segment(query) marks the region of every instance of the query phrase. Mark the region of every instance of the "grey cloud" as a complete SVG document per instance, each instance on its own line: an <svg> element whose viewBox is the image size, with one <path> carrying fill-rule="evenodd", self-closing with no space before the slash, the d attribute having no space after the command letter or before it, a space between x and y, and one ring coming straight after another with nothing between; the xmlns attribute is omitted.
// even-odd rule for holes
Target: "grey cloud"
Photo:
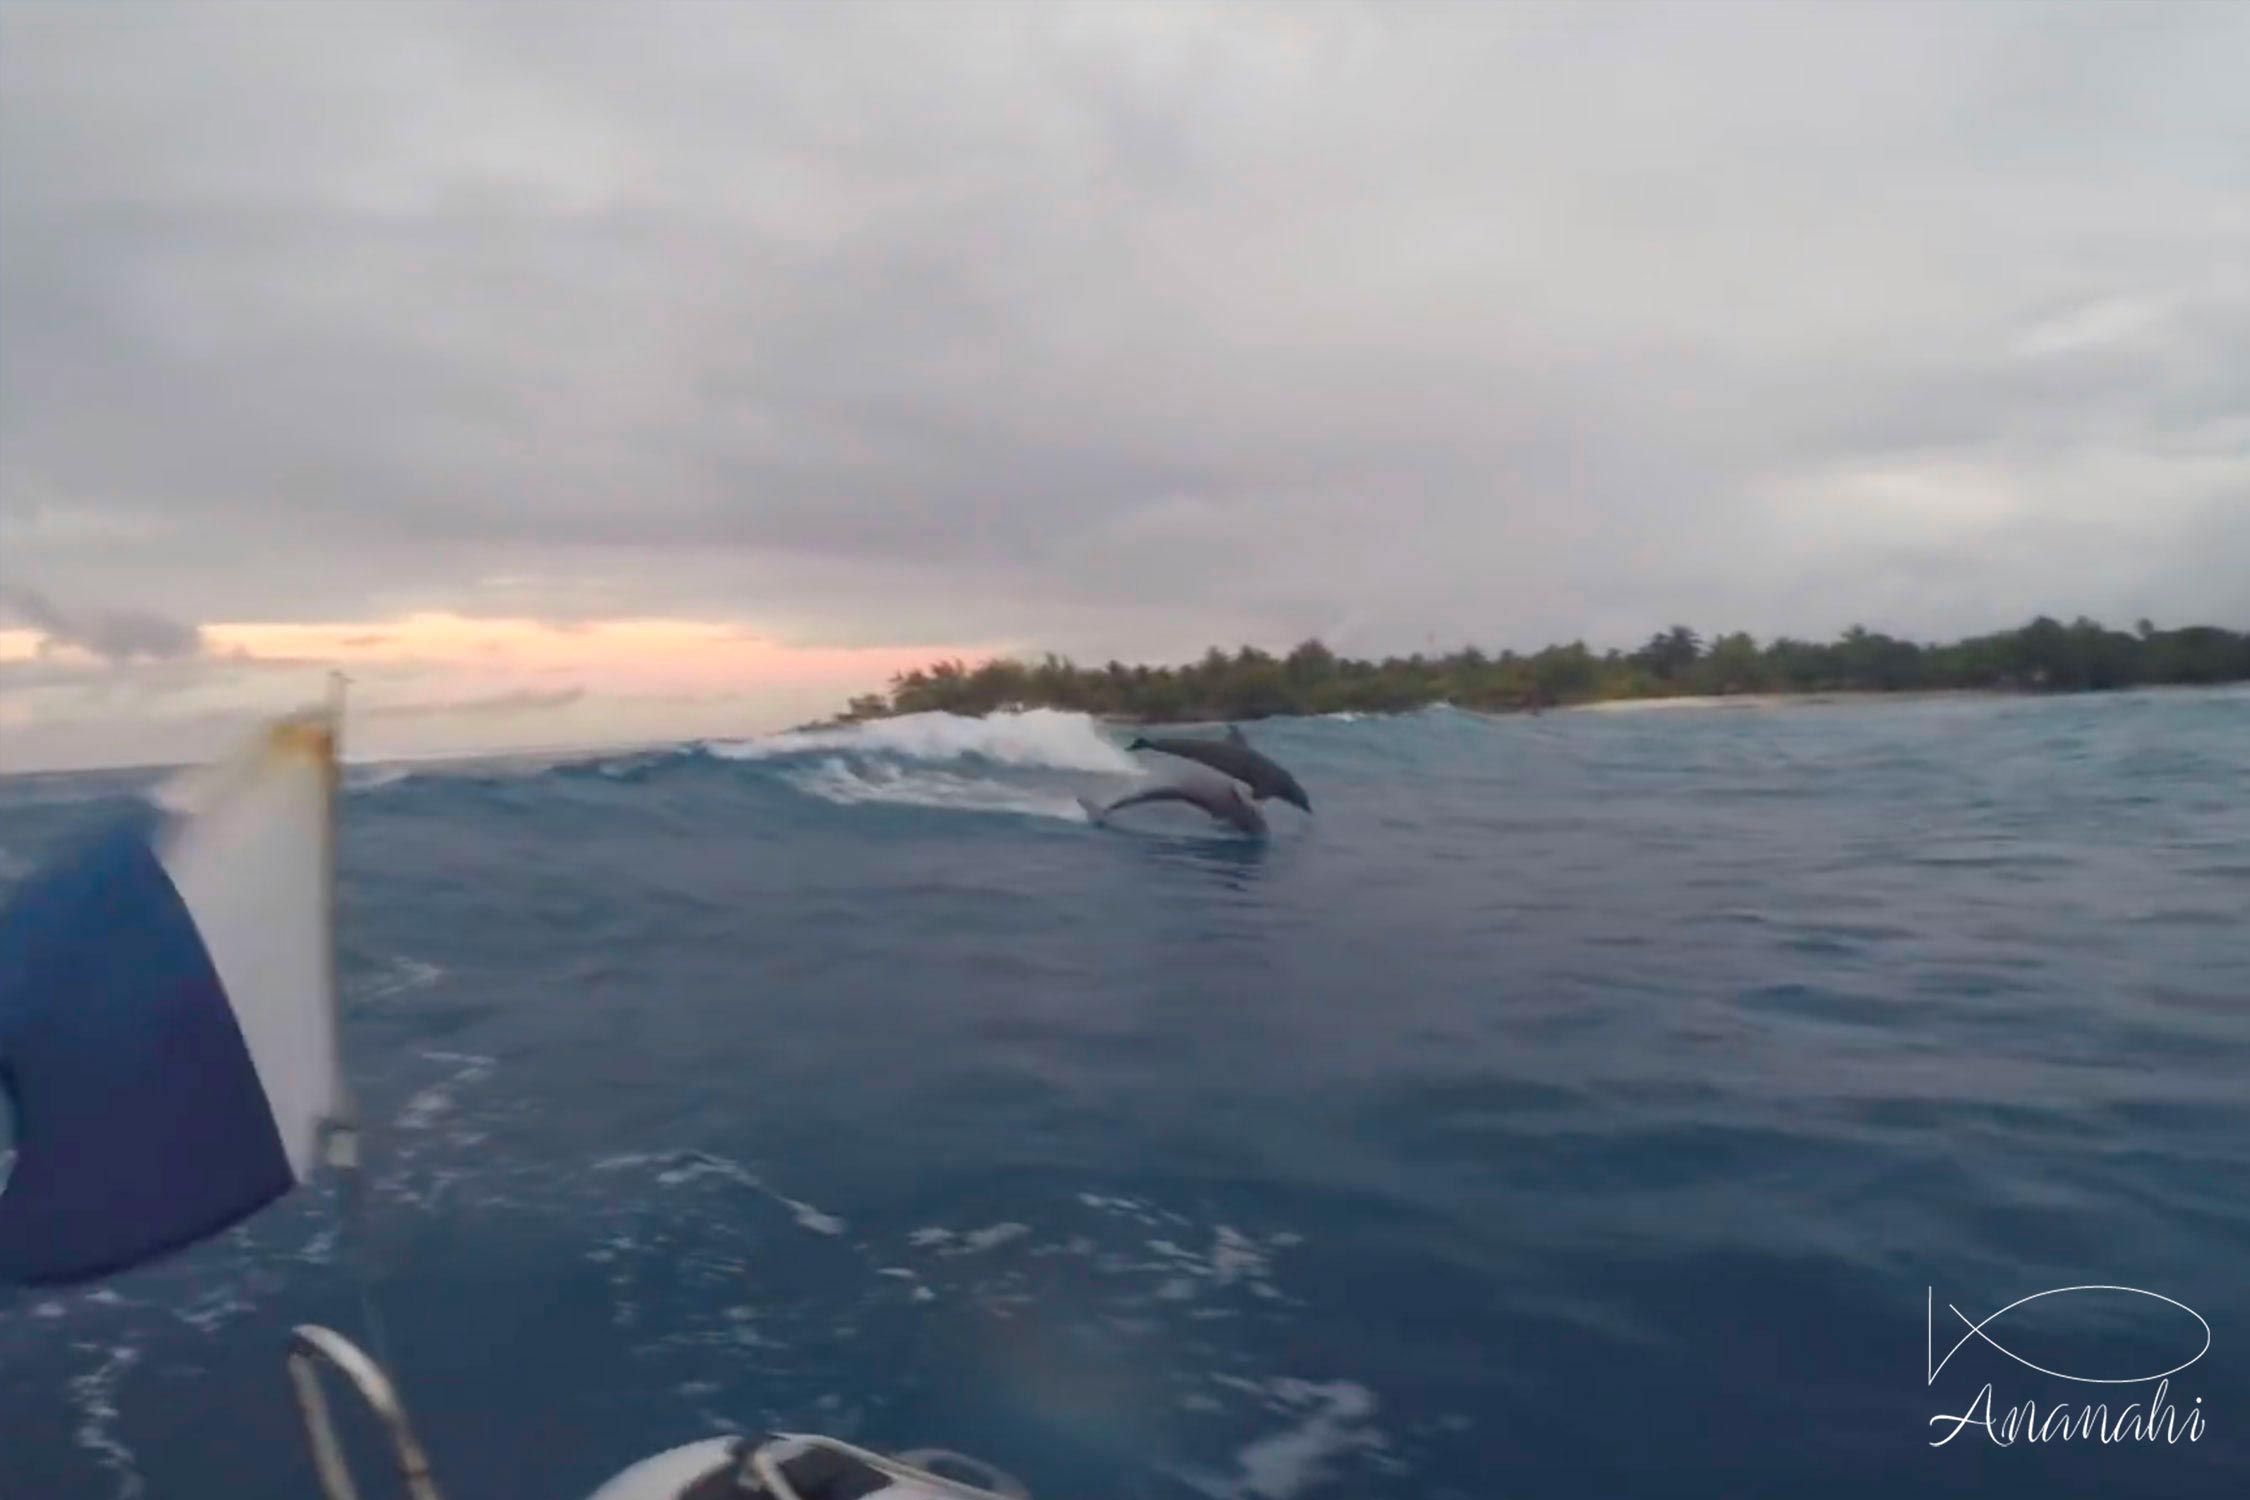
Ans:
<svg viewBox="0 0 2250 1500"><path fill-rule="evenodd" d="M1975 629L2040 610L2240 614L2245 555L2220 568L2186 545L2212 509L2245 504L2250 377L2250 111L2235 76L2250 22L2238 8L1432 7L686 7L154 9L124 29L63 6L0 13L0 531L14 567L66 598L140 598L186 619L377 617L412 608L731 615L798 642L1001 640L1136 657L1326 629L1358 648L1638 635L1672 618L1771 631ZM1864 475L1960 475L2021 497L2006 523L1976 521L1977 494L1907 504Z"/></svg>
<svg viewBox="0 0 2250 1500"><path fill-rule="evenodd" d="M47 645L79 648L106 661L195 657L204 648L199 628L148 611L131 609L62 610L38 590L26 586L0 583L0 616L12 615L43 634Z"/></svg>

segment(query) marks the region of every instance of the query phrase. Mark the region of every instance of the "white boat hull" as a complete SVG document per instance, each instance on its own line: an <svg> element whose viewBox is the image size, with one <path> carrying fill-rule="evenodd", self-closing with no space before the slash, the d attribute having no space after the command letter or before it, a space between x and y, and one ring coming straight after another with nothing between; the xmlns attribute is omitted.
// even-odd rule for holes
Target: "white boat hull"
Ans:
<svg viewBox="0 0 2250 1500"><path fill-rule="evenodd" d="M739 1438L713 1437L658 1453L624 1470L595 1491L589 1500L829 1500L1023 1500L1023 1490L1005 1475L976 1460L934 1450L895 1458L814 1435L776 1434L764 1440L747 1461ZM921 1465L939 1463L977 1471L980 1484L946 1478Z"/></svg>

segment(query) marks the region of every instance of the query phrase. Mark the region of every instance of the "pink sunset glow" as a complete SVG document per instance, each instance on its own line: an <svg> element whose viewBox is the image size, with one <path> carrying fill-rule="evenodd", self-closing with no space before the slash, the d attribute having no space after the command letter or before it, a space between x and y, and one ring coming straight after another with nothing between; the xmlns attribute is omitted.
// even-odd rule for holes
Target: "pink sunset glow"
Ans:
<svg viewBox="0 0 2250 1500"><path fill-rule="evenodd" d="M879 691L898 673L954 657L975 663L994 654L994 646L908 645L821 647L786 644L732 622L644 617L564 622L431 611L374 621L266 621L205 624L194 656L103 663L75 643L32 629L0 629L0 662L53 669L51 680L24 689L0 707L0 771L104 763L145 763L206 752L254 718L317 698L327 671L340 668L353 681L347 755L359 759L757 734L837 712L853 695ZM113 721L94 685L103 673L125 673L149 696L130 722Z"/></svg>
<svg viewBox="0 0 2250 1500"><path fill-rule="evenodd" d="M204 638L212 654L260 662L417 668L473 680L481 686L567 678L591 691L667 694L752 691L760 687L818 685L836 692L871 691L899 672L953 656L974 660L991 654L991 648L948 646L803 647L777 643L731 623L657 618L610 619L564 624L525 618L485 618L424 611L386 622L225 622L204 627Z"/></svg>

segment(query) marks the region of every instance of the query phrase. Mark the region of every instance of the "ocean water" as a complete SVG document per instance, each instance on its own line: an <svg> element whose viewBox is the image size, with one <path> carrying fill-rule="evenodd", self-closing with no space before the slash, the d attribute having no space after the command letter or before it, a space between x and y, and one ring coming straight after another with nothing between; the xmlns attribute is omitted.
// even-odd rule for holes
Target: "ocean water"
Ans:
<svg viewBox="0 0 2250 1500"><path fill-rule="evenodd" d="M325 1190L286 1200L214 1243L87 1291L0 1294L0 1499L312 1495L279 1354L290 1325L315 1320L366 1338L353 1265L367 1267L382 1338L450 1497L576 1497L644 1453L718 1430L806 1426L885 1446L944 1445L991 1458L1048 1500L1070 1497L2241 1496L2250 1489L2250 698L2240 692L1482 717L1451 711L1254 725L1253 740L1299 772L1318 815L1276 807L1262 843L1160 807L1091 828L1073 799L1124 790L1138 769L1116 735L1074 715L908 722L630 754L351 770L342 862L347 1055L370 1127L367 1225L355 1240ZM109 815L145 778L97 774L0 780L0 885ZM1931 1447L1989 1385L1991 1409L2146 1405L2150 1376L2194 1357L2164 1388L2175 1440L1997 1442L1979 1425ZM1972 1323L2036 1293L2091 1284L2132 1290L2034 1297L1930 1370Z"/></svg>

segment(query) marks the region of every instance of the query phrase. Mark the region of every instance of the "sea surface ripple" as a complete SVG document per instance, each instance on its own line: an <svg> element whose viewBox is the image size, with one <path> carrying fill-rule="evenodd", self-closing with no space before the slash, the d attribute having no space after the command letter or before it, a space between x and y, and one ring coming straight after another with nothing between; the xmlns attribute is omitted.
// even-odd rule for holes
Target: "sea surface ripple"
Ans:
<svg viewBox="0 0 2250 1500"><path fill-rule="evenodd" d="M1164 767L1078 715L918 720L608 755L351 768L341 856L347 1053L371 1136L366 1232L340 1233L332 1191L302 1193L206 1246L87 1291L0 1294L0 1500L314 1494L278 1354L291 1324L318 1320L363 1337L354 1266L370 1275L384 1342L450 1496L576 1497L641 1454L720 1429L815 1428L891 1447L939 1444L993 1459L1043 1496L1412 1497L1807 1495L2243 1496L2250 1478L2250 695L2166 693L1488 718L1449 710L1251 726L1315 799L1257 843L1162 806L1093 829L1076 806ZM2161 1292L2209 1321L2212 1349L2169 1387L2208 1424L2197 1443L1928 1443L1990 1381L1996 1407L2146 1398L2039 1375L1976 1340L1926 1378L1962 1325L2040 1290L2093 1283ZM122 806L148 778L122 773L0 779L0 891ZM1993 1337L2044 1366L2125 1374L2176 1362L2180 1328L2118 1303L2074 1322L2053 1298Z"/></svg>

